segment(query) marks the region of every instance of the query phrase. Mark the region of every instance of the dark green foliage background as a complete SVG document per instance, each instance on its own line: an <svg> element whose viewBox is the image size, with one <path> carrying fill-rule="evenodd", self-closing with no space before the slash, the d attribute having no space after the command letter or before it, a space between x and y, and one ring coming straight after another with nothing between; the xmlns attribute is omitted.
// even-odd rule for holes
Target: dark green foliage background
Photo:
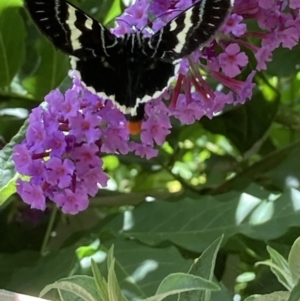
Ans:
<svg viewBox="0 0 300 301"><path fill-rule="evenodd" d="M210 120L205 118L189 126L183 126L175 122L165 145L160 148L159 156L150 161L130 154L125 156L104 155L105 168L112 178L112 190L101 190L92 201L88 210L76 216L64 216L53 208L49 208L45 213L33 212L14 194L16 177L11 160L11 147L23 139L26 128L26 113L41 103L45 95L58 86L65 90L72 84L67 74L70 67L67 57L54 49L50 43L41 36L24 11L21 0L8 0L0 2L0 147L0 267L0 288L23 293L37 295L44 286L60 278L75 274L91 274L90 268L81 266L78 261L93 256L98 259L99 267L104 270L103 255L114 243L119 281L127 296L145 297L154 293L160 281L171 272L187 272L193 258L197 256L220 235L226 234L217 262L215 274L225 285L222 291L211 296L213 300L231 300L232 293L240 293L243 297L256 293L269 293L281 288L266 267L253 267L256 262L268 258L266 244L270 245L286 256L294 239L300 235L300 138L300 98L299 45L290 50L281 48L276 51L267 71L258 73L255 79L257 86L251 99L241 106L226 109L224 113ZM78 0L73 2L102 22L111 22L124 8L120 0ZM244 278L236 283L236 277L246 272L254 272L255 280L248 281ZM146 202L147 197L153 197L157 202ZM124 217L131 222L124 227ZM135 284L130 281L130 277L137 277ZM212 85L218 84L210 79Z"/></svg>

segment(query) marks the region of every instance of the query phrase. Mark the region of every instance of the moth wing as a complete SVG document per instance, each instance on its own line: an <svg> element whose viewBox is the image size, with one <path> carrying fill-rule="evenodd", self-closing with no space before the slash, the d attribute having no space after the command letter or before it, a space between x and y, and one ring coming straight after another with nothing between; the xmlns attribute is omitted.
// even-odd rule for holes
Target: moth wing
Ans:
<svg viewBox="0 0 300 301"><path fill-rule="evenodd" d="M148 43L149 47L153 50L153 56L158 56L167 60L173 60L187 56L197 49L201 47L209 41L220 27L229 13L233 4L233 0L202 0L181 13L152 36Z"/></svg>
<svg viewBox="0 0 300 301"><path fill-rule="evenodd" d="M54 45L56 47L67 54L81 59L85 59L91 57L108 56L107 49L117 43L117 39L108 29L76 7L69 3L63 0L24 0L25 6L31 17L40 30Z"/></svg>

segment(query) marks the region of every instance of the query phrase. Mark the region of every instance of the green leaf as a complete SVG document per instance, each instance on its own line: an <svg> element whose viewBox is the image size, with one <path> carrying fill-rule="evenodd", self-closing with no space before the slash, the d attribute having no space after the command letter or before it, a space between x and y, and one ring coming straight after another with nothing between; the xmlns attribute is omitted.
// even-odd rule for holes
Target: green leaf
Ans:
<svg viewBox="0 0 300 301"><path fill-rule="evenodd" d="M253 295L251 296L250 296L243 301L256 301L254 300L258 301L258 299L256 299L262 295Z"/></svg>
<svg viewBox="0 0 300 301"><path fill-rule="evenodd" d="M283 190L292 187L294 182L299 183L300 181L300 170L298 167L300 163L300 158L299 154L300 150L300 142L298 139L297 141L271 153L265 157L239 173L233 178L227 181L214 191L214 194L218 194L233 190L244 191L251 181L256 183L256 179L263 176L264 182L271 183L276 186L277 190Z"/></svg>
<svg viewBox="0 0 300 301"><path fill-rule="evenodd" d="M12 195L16 192L16 181L18 177L18 176L16 173L15 176L11 179L9 181L6 185L0 188L0 206L5 203L6 200ZM1 170L0 173L1 175Z"/></svg>
<svg viewBox="0 0 300 301"><path fill-rule="evenodd" d="M122 13L121 6L121 1L119 0L113 0L109 10L103 22L105 24L109 23ZM105 9L107 8L109 7L105 7Z"/></svg>
<svg viewBox="0 0 300 301"><path fill-rule="evenodd" d="M22 4L22 0L7 0L5 1L0 1L0 70L0 89L4 87L8 88L8 91L12 80L15 75L20 68L24 59L25 49L25 42L24 42L26 34L24 23L19 11Z"/></svg>
<svg viewBox="0 0 300 301"><path fill-rule="evenodd" d="M267 67L267 72L272 75L282 77L287 77L291 76L295 74L299 71L297 67L300 63L300 59L299 54L300 50L300 46L299 44L297 45L291 49L280 47L276 48L273 54L273 61L267 64L268 68ZM284 64L281 63L284 62Z"/></svg>
<svg viewBox="0 0 300 301"><path fill-rule="evenodd" d="M287 260L278 252L274 249L269 246L267 246L267 250L270 255L271 259L271 261L280 269L276 269L272 266L270 267L272 271L276 276L279 282L283 284L289 290L291 290L294 286L294 285L292 277Z"/></svg>
<svg viewBox="0 0 300 301"><path fill-rule="evenodd" d="M156 295L162 294L176 289L189 289L194 288L199 289L218 290L219 286L216 284L201 277L189 274L181 273L174 273L169 275L162 281L157 290Z"/></svg>
<svg viewBox="0 0 300 301"><path fill-rule="evenodd" d="M298 280L298 282L292 290L290 294L290 296L288 300L289 301L299 301L300 299L300 280Z"/></svg>
<svg viewBox="0 0 300 301"><path fill-rule="evenodd" d="M295 286L294 285L291 273L289 269L288 263L283 256L274 249L269 246L267 246L267 250L270 255L271 259L271 262L258 262L257 265L263 264L269 266L271 270L276 276L279 282L283 285L289 290L293 290L291 289Z"/></svg>
<svg viewBox="0 0 300 301"><path fill-rule="evenodd" d="M263 295L254 295L247 298L243 301L288 301L288 300L290 293L288 292L283 291L280 291L269 294Z"/></svg>
<svg viewBox="0 0 300 301"><path fill-rule="evenodd" d="M155 295L143 300L146 301L159 301L169 296L183 292L186 292L192 290L201 290L205 289L210 290L218 290L219 286L212 282L204 279L200 277L188 274L180 273L175 273L169 275L163 280L159 286Z"/></svg>
<svg viewBox="0 0 300 301"><path fill-rule="evenodd" d="M288 262L289 268L293 278L294 282L297 282L300 277L300 237L298 237L293 244L290 251L288 258Z"/></svg>
<svg viewBox="0 0 300 301"><path fill-rule="evenodd" d="M75 4L85 12L91 15L95 19L101 23L107 25L107 22L109 22L113 19L118 16L122 13L121 7L120 7L122 3L121 2L120 0L103 0L100 2L97 0L81 1L83 0L75 0ZM112 24L108 24L109 25L114 25Z"/></svg>
<svg viewBox="0 0 300 301"><path fill-rule="evenodd" d="M25 89L33 96L38 99L42 99L51 91L61 84L61 83L68 74L68 70L70 69L68 57L64 54L55 49L43 36L39 42L37 48L41 58L39 65L35 71L31 76L24 79L22 83Z"/></svg>
<svg viewBox="0 0 300 301"><path fill-rule="evenodd" d="M300 158L299 154L300 148L300 144L298 140L296 143L292 144L287 148L276 152L277 156L274 156L273 160L266 163L271 167L268 171L264 173L264 176L277 187L281 190L283 190L288 187L293 187L293 182L296 181L300 182L300 168L299 170ZM295 208L297 208L297 203L295 203Z"/></svg>
<svg viewBox="0 0 300 301"><path fill-rule="evenodd" d="M17 177L14 168L14 163L12 159L12 148L23 140L28 126L28 120L27 120L16 135L12 139L0 152L0 205L7 200L8 197L15 191L14 184Z"/></svg>
<svg viewBox="0 0 300 301"><path fill-rule="evenodd" d="M108 287L107 282L104 277L103 278L97 266L96 262L92 259L91 262L92 266L92 270L94 278L95 283L98 290L99 295L101 296L101 300L104 301L108 300Z"/></svg>
<svg viewBox="0 0 300 301"><path fill-rule="evenodd" d="M233 191L228 193L217 196L202 196L190 198L182 196L182 200L177 202L171 202L157 201L149 203L144 203L130 213L131 224L123 230L124 220L123 216L118 216L106 226L117 234L121 230L122 235L126 237L134 237L144 243L154 246L169 241L191 251L203 252L211 243L215 239L224 233L224 241L235 234L240 233L252 238L262 240L274 239L281 236L292 226L300 226L299 212L300 208L294 206L298 201L300 197L300 191L295 189L288 189L281 194L275 195L266 191L259 187L250 186L242 193ZM268 206L263 206L267 202L271 204Z"/></svg>
<svg viewBox="0 0 300 301"><path fill-rule="evenodd" d="M270 268L275 276L276 276L278 281L289 290L291 290L293 286L291 286L293 285L286 280L290 277L289 276L288 274L284 272L284 270L279 267L275 264L271 262L265 261L261 261L263 262L257 262L256 265L265 265L269 267L271 267Z"/></svg>
<svg viewBox="0 0 300 301"><path fill-rule="evenodd" d="M114 248L114 245L113 244L108 252L107 260L108 272L108 279L107 283L108 291L108 300L111 301L128 301L125 297L121 292L121 291L117 278L114 267L115 267Z"/></svg>
<svg viewBox="0 0 300 301"><path fill-rule="evenodd" d="M88 276L72 276L74 277L65 278L58 281L52 284L48 285L41 291L40 296L41 297L51 290L55 289L59 290L60 298L61 296L62 301L95 301L99 300L99 296L96 288L95 283L93 278Z"/></svg>
<svg viewBox="0 0 300 301"><path fill-rule="evenodd" d="M195 275L203 278L204 279L212 281L214 276L214 272L216 257L223 239L223 235L216 239L201 255L195 262L191 267L189 274ZM211 300L211 290L205 291L204 292L200 291L193 291L184 293L179 295L179 301L207 301Z"/></svg>
<svg viewBox="0 0 300 301"><path fill-rule="evenodd" d="M232 292L230 292L228 288L221 282L219 284L221 289L218 291L212 291L211 293L211 297L210 301L221 301L219 300L226 301L231 301L233 300L233 296Z"/></svg>
<svg viewBox="0 0 300 301"><path fill-rule="evenodd" d="M112 264L114 264L114 245L112 245L109 250L107 256L107 270L109 271L111 267Z"/></svg>
<svg viewBox="0 0 300 301"><path fill-rule="evenodd" d="M111 259L110 262L110 267L108 273L108 291L109 301L127 301L127 300L123 294L122 295L121 291L114 269L115 259ZM113 247L112 247L109 253L113 255Z"/></svg>
<svg viewBox="0 0 300 301"><path fill-rule="evenodd" d="M102 245L103 251L107 251L113 243L115 249L114 254L116 261L115 269L122 291L128 299L143 299L149 296L154 295L160 282L169 274L177 272L187 272L192 262L192 260L184 259L175 247L161 248L151 248L132 240L125 240L118 238L107 242ZM106 261L98 265L103 276L106 272Z"/></svg>
<svg viewBox="0 0 300 301"><path fill-rule="evenodd" d="M118 168L120 164L118 157L114 155L105 155L107 156L103 156L102 161L103 159L103 165L106 170L112 171Z"/></svg>
<svg viewBox="0 0 300 301"><path fill-rule="evenodd" d="M219 250L223 239L224 235L222 235L214 241L201 255L199 258L191 267L189 274L197 275L198 276L208 280L212 280L214 275L214 271L216 259Z"/></svg>

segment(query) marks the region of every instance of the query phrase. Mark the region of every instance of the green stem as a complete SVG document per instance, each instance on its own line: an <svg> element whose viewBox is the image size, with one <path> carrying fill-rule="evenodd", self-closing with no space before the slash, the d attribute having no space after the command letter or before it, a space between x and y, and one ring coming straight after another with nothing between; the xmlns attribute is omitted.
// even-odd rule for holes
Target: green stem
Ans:
<svg viewBox="0 0 300 301"><path fill-rule="evenodd" d="M56 206L55 205L52 211L48 225L46 231L41 248L40 253L41 255L45 254L51 234L55 220L57 214L57 210L58 210Z"/></svg>

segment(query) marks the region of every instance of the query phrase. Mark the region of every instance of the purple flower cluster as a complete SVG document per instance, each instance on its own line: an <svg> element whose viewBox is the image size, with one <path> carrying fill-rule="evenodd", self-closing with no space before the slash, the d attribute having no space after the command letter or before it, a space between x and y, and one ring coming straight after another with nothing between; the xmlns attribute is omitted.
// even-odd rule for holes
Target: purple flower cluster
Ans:
<svg viewBox="0 0 300 301"><path fill-rule="evenodd" d="M95 196L100 186L105 187L108 179L102 168L101 153L124 154L131 152L148 159L157 156L158 150L154 146L163 144L171 128L170 116L176 118L185 124L191 124L205 115L211 118L223 109L226 104L241 104L251 97L254 86L253 79L255 71L250 72L244 81L238 77L248 64L249 60L248 55L254 54L257 61L256 71L268 68L265 64L272 60L272 52L280 46L292 49L299 41L300 33L299 0L284 1L280 0L236 0L232 14L226 21L218 38L205 48L194 53L188 58L182 60L177 80L173 87L171 99L167 106L162 98L148 102L145 108L146 115L141 127L140 142L132 141L123 114L112 106L111 102L101 99L87 91L75 77L74 86L63 95L57 89L46 96L46 105L36 108L30 116L26 138L21 145L15 145L13 158L18 172L29 177L28 181L18 179L17 190L23 200L34 208L45 210L47 199L51 200L66 213L75 214L87 208L89 196ZM120 35L130 31L134 28L144 29L150 23L154 32L160 28L174 16L173 10L177 12L192 5L193 0L153 0L151 4L146 0L137 0L135 4L128 8L118 22L118 27L113 30L115 34ZM256 20L259 30L249 31L245 22L248 18ZM220 83L217 90L208 85L206 77L211 76ZM163 98L170 99L170 95L166 92ZM255 44L251 43L255 38Z"/></svg>
<svg viewBox="0 0 300 301"><path fill-rule="evenodd" d="M20 144L15 146L13 157L17 173L31 177L29 181L18 179L17 184L17 191L25 202L33 208L44 210L46 206L46 199L52 200L65 213L75 214L87 208L89 201L89 196L95 196L100 186L105 187L109 178L103 171L103 164L99 153L126 154L132 150L137 155L148 158L157 156L158 150L154 149L154 141L158 144L162 144L169 131L157 127L158 123L150 120L147 126L143 126L143 134L141 134L141 143L130 141L130 134L126 126L126 120L123 114L108 101L104 101L83 88L80 82L74 77L74 86L63 95L57 88L45 97L45 106L40 106L33 110L29 118L29 124L26 135L26 139ZM164 123L163 109L159 109L159 113L155 113L153 107L153 113L149 112L153 117L158 118ZM170 127L168 118L166 127Z"/></svg>

